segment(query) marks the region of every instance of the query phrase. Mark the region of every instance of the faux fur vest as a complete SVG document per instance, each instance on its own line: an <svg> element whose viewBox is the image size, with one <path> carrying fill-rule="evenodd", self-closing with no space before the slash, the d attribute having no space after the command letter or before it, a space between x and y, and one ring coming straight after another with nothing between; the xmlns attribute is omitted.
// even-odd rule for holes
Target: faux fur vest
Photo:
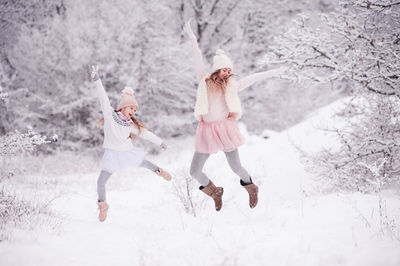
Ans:
<svg viewBox="0 0 400 266"><path fill-rule="evenodd" d="M241 104L240 100L238 96L238 82L231 78L228 81L225 94L225 99L230 113L235 113L235 117L238 121L242 115L242 111ZM207 94L208 88L206 80L208 77L207 75L201 79L198 86L197 93L195 109L194 113L197 120L200 120L200 116L207 114L209 109L208 106L208 96Z"/></svg>

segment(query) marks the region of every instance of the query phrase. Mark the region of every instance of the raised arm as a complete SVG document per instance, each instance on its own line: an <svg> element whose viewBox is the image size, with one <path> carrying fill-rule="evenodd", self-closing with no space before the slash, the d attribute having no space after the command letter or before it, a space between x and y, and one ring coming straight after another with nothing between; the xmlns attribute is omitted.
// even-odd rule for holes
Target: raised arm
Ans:
<svg viewBox="0 0 400 266"><path fill-rule="evenodd" d="M96 66L92 66L91 69L91 78L95 85L95 93L100 102L101 108L104 116L107 113L112 112L112 108L108 97L100 79L98 72L98 67Z"/></svg>
<svg viewBox="0 0 400 266"><path fill-rule="evenodd" d="M279 76L287 70L287 67L281 67L279 68L267 71L255 73L239 80L239 86L238 91L241 91L248 87L252 85L256 82L261 81L267 78Z"/></svg>
<svg viewBox="0 0 400 266"><path fill-rule="evenodd" d="M199 80L206 74L206 70L204 64L202 54L198 44L197 41L196 37L193 32L190 25L190 20L184 25L184 30L187 34L190 40L192 48L192 53L195 63L195 64L197 75L198 80Z"/></svg>

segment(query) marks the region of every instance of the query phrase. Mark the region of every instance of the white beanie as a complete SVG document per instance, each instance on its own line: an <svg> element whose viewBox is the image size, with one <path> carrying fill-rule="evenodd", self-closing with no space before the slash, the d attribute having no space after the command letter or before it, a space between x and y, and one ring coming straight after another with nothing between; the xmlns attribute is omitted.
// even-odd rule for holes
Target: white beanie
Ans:
<svg viewBox="0 0 400 266"><path fill-rule="evenodd" d="M227 57L225 53L222 49L217 49L215 55L213 58L213 67L212 72L224 68L230 68L232 71L233 69L233 65L231 60Z"/></svg>
<svg viewBox="0 0 400 266"><path fill-rule="evenodd" d="M124 108L125 107L132 106L136 106L138 109L138 104L133 94L133 89L130 87L125 87L122 91L121 99L117 108L117 110L120 110Z"/></svg>

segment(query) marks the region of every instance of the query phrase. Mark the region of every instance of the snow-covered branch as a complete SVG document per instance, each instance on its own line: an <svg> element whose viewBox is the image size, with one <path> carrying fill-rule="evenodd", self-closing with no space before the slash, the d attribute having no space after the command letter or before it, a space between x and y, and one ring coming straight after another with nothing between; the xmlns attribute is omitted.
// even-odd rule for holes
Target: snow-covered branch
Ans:
<svg viewBox="0 0 400 266"><path fill-rule="evenodd" d="M51 140L48 140L46 136L43 136L34 132L32 128L29 126L27 132L19 132L17 129L16 131L0 137L0 156L11 155L27 151L33 151L36 147L41 145L46 144L57 141L58 136L54 135Z"/></svg>
<svg viewBox="0 0 400 266"><path fill-rule="evenodd" d="M400 62L398 58L400 51L397 43L400 35L400 24L399 15L400 7L397 2L392 1L383 6L381 1L342 1L340 7L334 12L320 15L320 27L307 27L308 17L303 15L298 18L299 22L297 28L293 28L278 38L277 44L270 48L270 52L266 57L266 61L277 60L293 64L296 73L305 77L320 75L327 81L346 79L353 83L352 90L360 89L388 96L399 95L400 93L397 89L400 84ZM361 2L376 6L374 9L366 8L358 8ZM316 72L315 68L326 69L331 71Z"/></svg>
<svg viewBox="0 0 400 266"><path fill-rule="evenodd" d="M398 45L400 33L400 6L398 1L341 1L339 6L334 12L319 15L318 26L311 27L310 18L306 15L299 16L297 26L290 29L277 39L275 44L271 49L265 60L279 60L293 65L292 69L294 74L301 78L305 78L320 82L345 81L349 84L347 92L354 95L355 101L348 104L342 112L338 113L346 121L346 125L332 130L336 132L341 148L335 152L326 150L313 158L314 170L320 175L327 178L336 187L364 191L379 190L399 179L398 172L400 168L400 89L400 46Z"/></svg>

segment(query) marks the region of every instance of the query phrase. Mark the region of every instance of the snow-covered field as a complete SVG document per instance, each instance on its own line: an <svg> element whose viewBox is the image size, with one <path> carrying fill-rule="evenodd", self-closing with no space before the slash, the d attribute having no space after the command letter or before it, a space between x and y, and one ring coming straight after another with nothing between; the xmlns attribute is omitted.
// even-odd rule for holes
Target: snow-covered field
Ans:
<svg viewBox="0 0 400 266"><path fill-rule="evenodd" d="M145 169L113 176L107 184L107 196L110 207L108 219L103 224L97 221L96 190L97 172L55 177L31 177L31 182L56 182L52 190L48 192L43 186L41 193L61 195L52 202L52 209L62 217L63 225L57 234L45 230L32 232L21 232L15 241L0 243L0 265L8 266L17 265L86 265L275 265L376 265L395 266L400 265L400 193L392 189L375 195L365 195L358 193L320 193L319 189L324 181L316 179L304 170L297 151L298 146L308 152L315 151L324 145L332 145L334 139L318 129L324 123L340 123L330 117L338 102L324 108L302 123L282 133L273 134L268 139L248 135L242 125L242 130L247 140L246 145L239 149L242 162L260 188L259 203L255 209L249 209L247 194L239 184L239 180L231 171L222 153L212 156L206 163L205 170L216 184L224 187L224 205L220 212L214 211L213 202L197 189L194 182L190 185L195 214L185 211L182 202L176 194L176 185L185 191L184 181L188 174L194 143L193 137L170 142L170 149L160 155L150 159L175 174L175 182L167 182Z"/></svg>

